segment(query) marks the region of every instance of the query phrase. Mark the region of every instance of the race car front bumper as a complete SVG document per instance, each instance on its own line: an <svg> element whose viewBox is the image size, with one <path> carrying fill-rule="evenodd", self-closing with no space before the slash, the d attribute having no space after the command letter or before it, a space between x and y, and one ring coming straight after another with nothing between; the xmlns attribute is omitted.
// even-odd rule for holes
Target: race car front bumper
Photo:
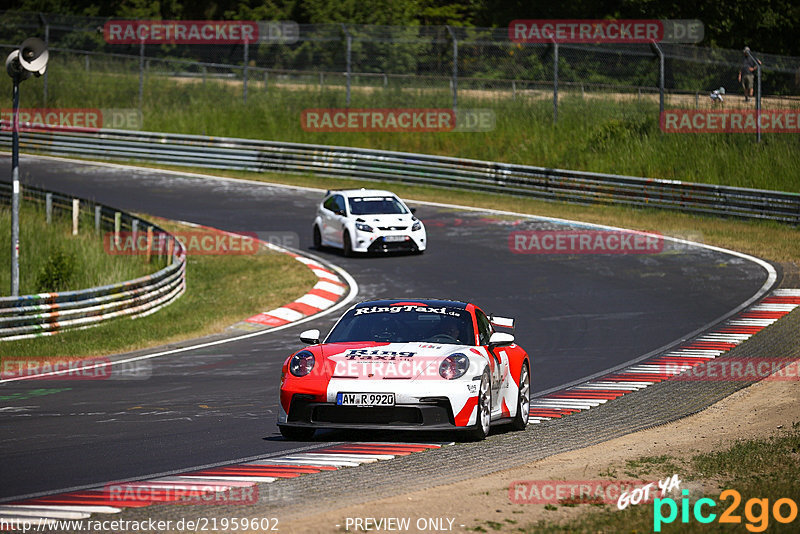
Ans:
<svg viewBox="0 0 800 534"><path fill-rule="evenodd" d="M296 393L293 397L285 425L297 427L316 428L327 428L417 430L455 430L462 427L456 427L452 408L448 397L432 397L420 399L420 402L413 404L398 404L394 406L374 406L370 407L342 406L331 403L315 402L311 396Z"/></svg>

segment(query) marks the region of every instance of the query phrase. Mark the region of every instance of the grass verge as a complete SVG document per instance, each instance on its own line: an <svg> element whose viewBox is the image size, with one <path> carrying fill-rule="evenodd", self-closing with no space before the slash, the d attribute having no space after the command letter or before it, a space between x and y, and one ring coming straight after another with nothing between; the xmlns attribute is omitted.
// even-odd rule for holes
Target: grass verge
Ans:
<svg viewBox="0 0 800 534"><path fill-rule="evenodd" d="M77 236L72 235L72 219L55 210L51 224L46 224L46 215L43 206L23 200L20 211L20 295L81 289L131 280L157 271L166 265L164 259L153 258L150 263L142 256L108 255L104 249L102 236L95 234L92 214L82 213L79 223L79 232ZM1 206L0 214L0 296L10 296L11 206Z"/></svg>
<svg viewBox="0 0 800 534"><path fill-rule="evenodd" d="M725 450L695 455L688 461L667 455L641 458L627 463L624 478L634 476L648 479L667 478L678 472L683 482L681 486L689 491L686 522L682 516L682 495L676 491L670 496L676 501L677 515L670 523L658 522L660 532L670 533L719 532L796 532L798 523L797 511L800 474L800 422L795 422L791 428L768 438L738 441ZM529 533L550 532L591 533L654 532L657 525L655 503L630 506L620 511L613 505L596 506L588 505L579 517L559 524L543 521L517 528L517 532ZM794 518L787 524L776 519L773 507L777 500L789 498L795 503ZM715 519L706 524L699 522L694 515L695 502L702 497L715 501L715 505L705 504L702 509L703 515L716 514ZM730 510L732 519L739 519L735 524L719 522L724 510ZM783 518L791 517L791 506L784 501L779 511ZM734 496L720 495L725 490L734 489L742 498L737 504ZM500 529L488 525L476 527L485 533ZM670 517L668 504L660 507L663 517Z"/></svg>
<svg viewBox="0 0 800 534"><path fill-rule="evenodd" d="M180 340L193 338L221 331L232 324L254 314L272 309L291 301L306 293L318 279L311 271L286 254L263 251L253 255L189 255L187 266L187 292L176 301L152 315L136 319L120 319L89 329L77 331L66 331L57 335L2 343L2 359L101 355L139 349ZM161 223L168 231L188 230L192 228L173 223Z"/></svg>

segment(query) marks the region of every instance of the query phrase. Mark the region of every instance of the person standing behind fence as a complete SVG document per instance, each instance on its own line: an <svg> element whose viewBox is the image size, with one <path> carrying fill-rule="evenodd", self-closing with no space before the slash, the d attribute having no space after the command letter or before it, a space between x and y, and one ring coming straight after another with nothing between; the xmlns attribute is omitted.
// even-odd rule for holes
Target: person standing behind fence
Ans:
<svg viewBox="0 0 800 534"><path fill-rule="evenodd" d="M743 62L738 75L738 81L744 87L745 102L748 102L753 95L755 73L757 66L761 64L761 61L753 58L750 54L750 47L745 47L743 51L744 57Z"/></svg>

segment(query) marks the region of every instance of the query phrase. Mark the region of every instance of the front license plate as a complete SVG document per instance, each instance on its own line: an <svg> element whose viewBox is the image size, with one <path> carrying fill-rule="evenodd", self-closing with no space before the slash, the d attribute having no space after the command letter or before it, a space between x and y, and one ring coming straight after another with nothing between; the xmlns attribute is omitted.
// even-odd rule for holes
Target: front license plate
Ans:
<svg viewBox="0 0 800 534"><path fill-rule="evenodd" d="M358 406L395 406L395 397L394 393L337 393L337 405Z"/></svg>
<svg viewBox="0 0 800 534"><path fill-rule="evenodd" d="M389 242L400 242L406 240L406 236L396 235L389 235L391 236L386 236L384 237L384 241Z"/></svg>

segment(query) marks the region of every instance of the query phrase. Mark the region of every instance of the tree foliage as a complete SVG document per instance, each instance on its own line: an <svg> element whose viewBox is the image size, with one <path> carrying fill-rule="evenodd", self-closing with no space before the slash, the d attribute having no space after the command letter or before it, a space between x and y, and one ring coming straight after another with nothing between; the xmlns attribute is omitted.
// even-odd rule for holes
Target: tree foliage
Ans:
<svg viewBox="0 0 800 534"><path fill-rule="evenodd" d="M698 2L694 0L572 0L568 2L534 2L530 0L317 0L129 0L99 3L94 0L21 0L14 3L14 9L22 11L127 18L164 19L196 19L293 20L299 23L345 23L407 26L424 25L444 25L490 27L504 27L513 19L602 19L606 18L629 19L637 18L658 19L700 19L705 25L705 45L739 49L745 45L761 52L800 56L800 40L796 37L800 24L800 3L795 0L717 0L713 2Z"/></svg>

